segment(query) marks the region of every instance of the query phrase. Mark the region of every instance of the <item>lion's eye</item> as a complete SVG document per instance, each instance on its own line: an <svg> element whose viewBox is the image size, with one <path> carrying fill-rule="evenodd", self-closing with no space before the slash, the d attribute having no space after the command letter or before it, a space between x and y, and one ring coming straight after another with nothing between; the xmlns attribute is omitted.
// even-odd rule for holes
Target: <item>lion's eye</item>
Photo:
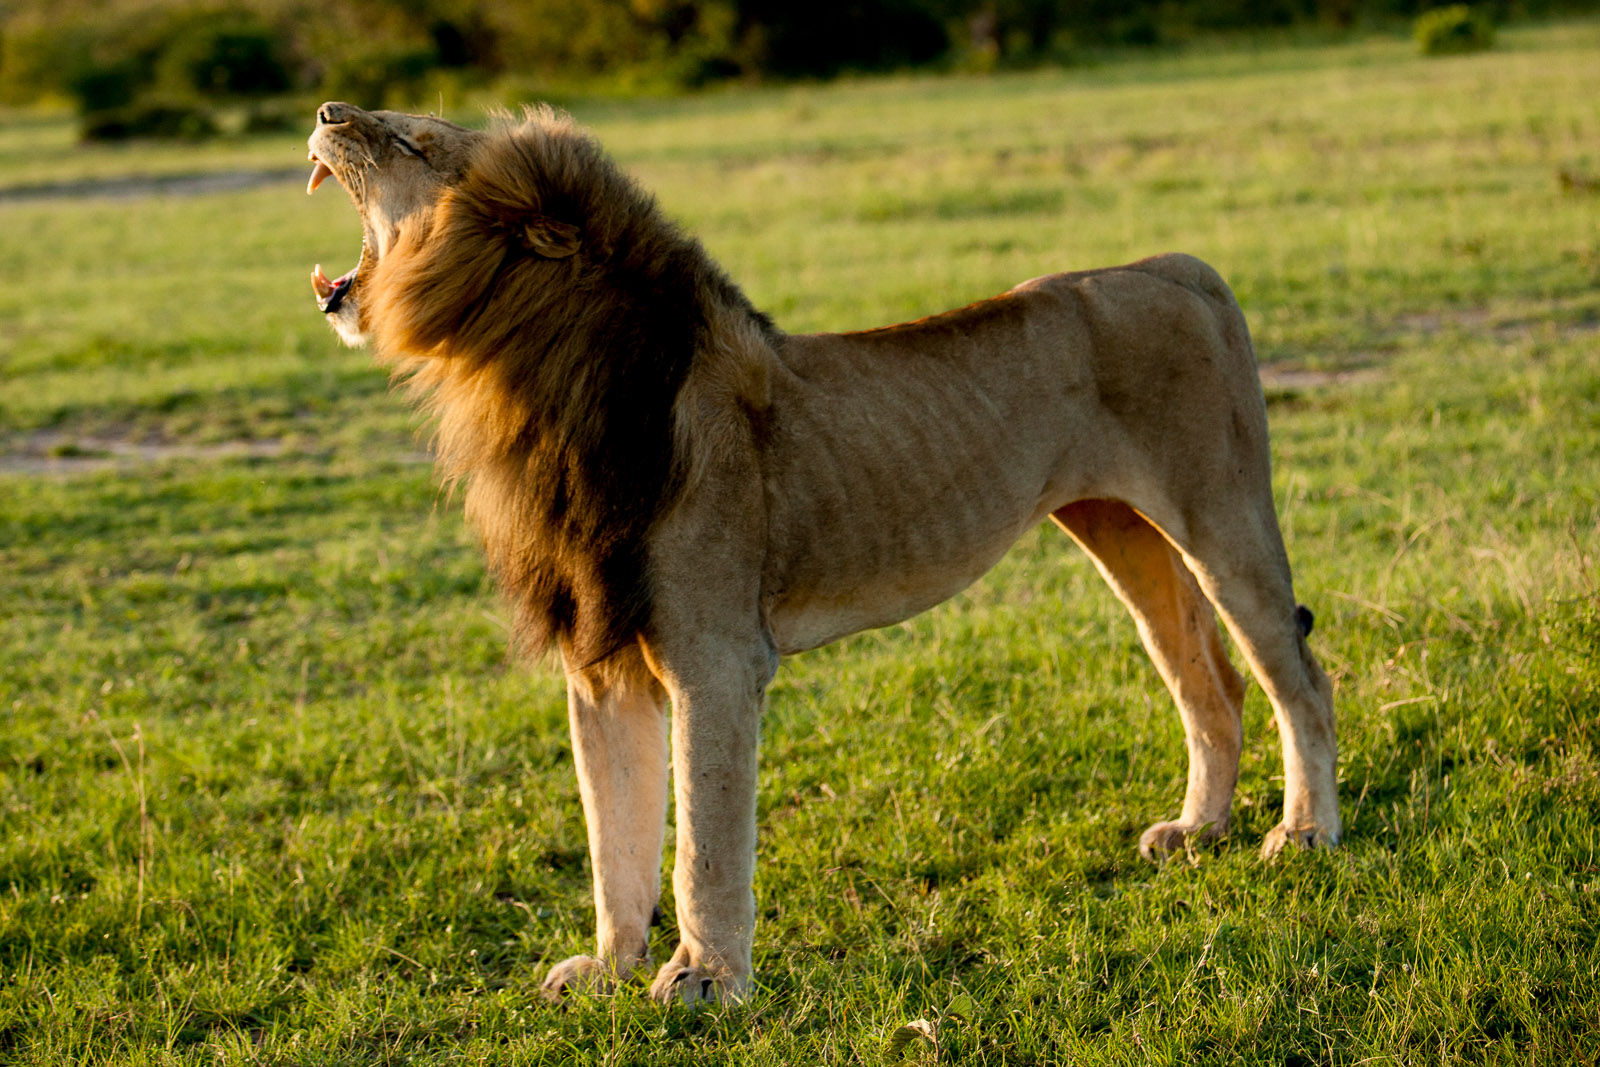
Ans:
<svg viewBox="0 0 1600 1067"><path fill-rule="evenodd" d="M408 140L402 137L396 139L397 146L407 155L418 158L422 158L422 152L417 146Z"/></svg>

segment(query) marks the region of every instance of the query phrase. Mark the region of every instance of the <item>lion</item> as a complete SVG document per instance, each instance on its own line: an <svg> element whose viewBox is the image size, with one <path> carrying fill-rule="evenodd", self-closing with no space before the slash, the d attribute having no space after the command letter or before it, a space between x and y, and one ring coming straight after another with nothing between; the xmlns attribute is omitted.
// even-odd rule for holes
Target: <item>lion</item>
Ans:
<svg viewBox="0 0 1600 1067"><path fill-rule="evenodd" d="M1229 661L1216 619L1219 614L1273 706L1285 759L1283 817L1261 847L1335 845L1340 837L1332 686L1307 645L1312 616L1296 602L1271 490L1266 411L1246 319L1222 277L1198 259L1171 253L1122 266L1042 276L962 309L861 333L790 335L775 326L570 117L541 106L477 132L441 120L327 102L317 112L309 193L331 174L346 188L363 222L358 266L337 279L311 275L320 310L349 344L371 343L433 417L441 476L456 484L526 649L556 651L565 670L573 750L592 861L597 953L558 962L543 983L550 995L622 981L649 966L648 935L659 900L669 778L676 803L675 903L679 944L648 987L657 1002L738 1000L752 985L758 733L765 692L783 657L910 617L955 595L990 569L1021 534L1048 517L1081 546L1127 608L1181 715L1191 762L1181 812L1144 830L1137 847L1153 859L1226 832L1240 759L1244 681Z"/></svg>

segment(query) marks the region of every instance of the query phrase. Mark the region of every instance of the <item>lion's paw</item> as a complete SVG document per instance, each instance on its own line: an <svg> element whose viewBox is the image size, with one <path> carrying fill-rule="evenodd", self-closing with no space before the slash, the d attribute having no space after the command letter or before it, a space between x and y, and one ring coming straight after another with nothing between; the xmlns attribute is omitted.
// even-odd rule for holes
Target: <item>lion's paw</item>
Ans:
<svg viewBox="0 0 1600 1067"><path fill-rule="evenodd" d="M541 985L541 995L547 999L556 1002L563 1000L568 993L608 993L612 987L612 975L602 960L593 957L580 955L563 960L551 968Z"/></svg>
<svg viewBox="0 0 1600 1067"><path fill-rule="evenodd" d="M649 990L650 999L665 1005L680 1003L693 1007L698 1007L743 1000L747 995L750 984L749 978L673 962L669 962L660 969Z"/></svg>
<svg viewBox="0 0 1600 1067"><path fill-rule="evenodd" d="M1337 827L1331 829L1315 825L1295 827L1280 824L1269 831L1264 839L1260 851L1261 858L1265 860L1274 858L1287 846L1292 844L1305 849L1336 846L1340 840L1340 833Z"/></svg>
<svg viewBox="0 0 1600 1067"><path fill-rule="evenodd" d="M1144 831L1139 840L1139 850L1142 857L1149 861L1158 863L1174 854L1188 851L1191 847L1207 845L1223 837L1227 831L1215 822L1193 823L1178 821L1168 821L1155 824Z"/></svg>

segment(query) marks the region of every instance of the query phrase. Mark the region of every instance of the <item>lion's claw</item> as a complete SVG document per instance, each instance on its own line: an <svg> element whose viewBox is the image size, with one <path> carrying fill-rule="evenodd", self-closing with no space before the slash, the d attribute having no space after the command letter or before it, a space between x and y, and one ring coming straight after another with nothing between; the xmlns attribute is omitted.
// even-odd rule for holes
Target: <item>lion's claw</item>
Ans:
<svg viewBox="0 0 1600 1067"><path fill-rule="evenodd" d="M1306 849L1335 847L1341 839L1338 829L1327 829L1316 825L1291 827L1280 823L1265 835L1259 854L1263 860L1270 860L1279 854L1286 846L1292 844Z"/></svg>
<svg viewBox="0 0 1600 1067"><path fill-rule="evenodd" d="M717 974L700 968L668 962L658 973L650 988L649 995L652 1000L665 1005L680 1003L693 1007L743 1000L749 988L749 979L727 974Z"/></svg>
<svg viewBox="0 0 1600 1067"><path fill-rule="evenodd" d="M540 987L541 995L547 1000L560 1003L568 993L608 993L612 986L611 974L602 961L592 956L574 956L560 962L551 968Z"/></svg>
<svg viewBox="0 0 1600 1067"><path fill-rule="evenodd" d="M1214 822L1190 823L1178 821L1156 823L1144 831L1139 840L1139 850L1142 857L1149 861L1158 863L1174 854L1187 851L1191 847L1210 844L1224 836L1226 829Z"/></svg>

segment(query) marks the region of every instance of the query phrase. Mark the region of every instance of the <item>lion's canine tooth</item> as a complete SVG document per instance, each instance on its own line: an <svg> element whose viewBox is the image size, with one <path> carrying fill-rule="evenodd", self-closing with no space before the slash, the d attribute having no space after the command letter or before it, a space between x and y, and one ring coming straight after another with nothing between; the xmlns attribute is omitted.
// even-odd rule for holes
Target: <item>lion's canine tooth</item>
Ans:
<svg viewBox="0 0 1600 1067"><path fill-rule="evenodd" d="M312 156L316 163L307 185L307 195L311 195L326 178L332 174L331 168L321 161Z"/></svg>
<svg viewBox="0 0 1600 1067"><path fill-rule="evenodd" d="M320 299L326 299L334 290L335 286L326 276L320 264L317 264L311 275L311 279L314 290Z"/></svg>

